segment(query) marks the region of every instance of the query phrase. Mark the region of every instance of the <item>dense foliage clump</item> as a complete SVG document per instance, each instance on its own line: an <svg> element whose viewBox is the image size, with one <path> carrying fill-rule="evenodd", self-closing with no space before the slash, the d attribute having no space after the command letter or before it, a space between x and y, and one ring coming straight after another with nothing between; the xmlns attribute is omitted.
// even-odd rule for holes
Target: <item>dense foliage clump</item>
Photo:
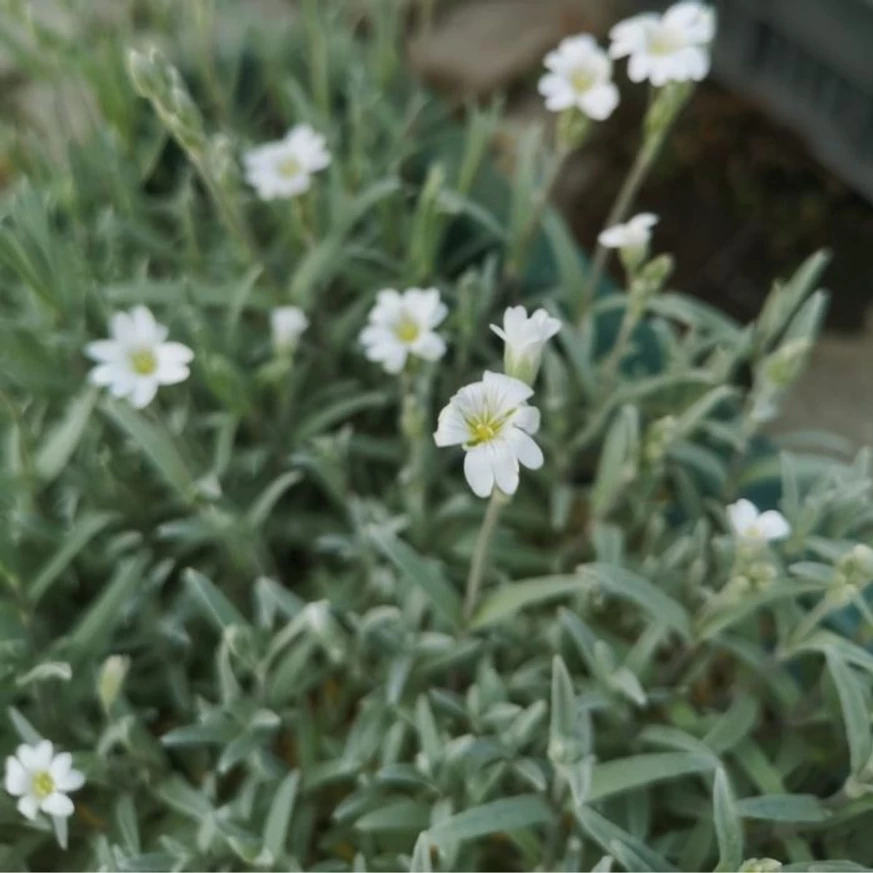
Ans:
<svg viewBox="0 0 873 873"><path fill-rule="evenodd" d="M220 17L244 14L244 5L152 1L66 37L12 9L3 24L25 68L89 95L90 131L80 142L20 128L7 138L15 171L0 208L0 677L0 751L7 760L0 806L0 869L545 870L853 870L873 861L872 616L864 593L873 578L873 470L869 453L842 461L826 434L800 434L778 446L760 433L806 361L827 301L818 284L826 259L816 255L772 290L756 323L744 327L670 288L671 258L658 254L655 216L630 217L632 204L707 63L713 22L697 3L679 3L664 20L623 22L612 47L653 90L638 157L590 267L546 197L558 163L618 101L620 73L591 39L573 38L549 56L541 89L560 119L554 147L535 131L519 139L511 174L497 173L489 153L500 110L474 107L459 118L413 83L402 61L403 18L396 3L304 2L291 27L240 29ZM607 289L599 277L617 248L625 287Z"/></svg>

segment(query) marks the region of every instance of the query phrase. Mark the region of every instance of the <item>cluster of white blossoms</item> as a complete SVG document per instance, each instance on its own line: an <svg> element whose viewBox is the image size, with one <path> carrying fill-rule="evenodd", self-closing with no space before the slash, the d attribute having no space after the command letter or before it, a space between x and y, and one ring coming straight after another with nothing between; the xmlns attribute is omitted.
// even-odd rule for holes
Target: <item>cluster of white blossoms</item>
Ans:
<svg viewBox="0 0 873 873"><path fill-rule="evenodd" d="M784 516L776 510L769 510L762 513L749 499L741 499L727 507L728 519L737 538L744 542L761 544L786 538L791 532L791 526Z"/></svg>
<svg viewBox="0 0 873 873"><path fill-rule="evenodd" d="M110 338L89 343L85 348L85 354L97 363L88 374L91 383L108 389L115 398L126 399L135 409L143 409L151 403L160 387L181 383L189 377L194 353L188 346L178 342L167 341L168 329L156 321L151 311L145 306L137 306L130 311L115 313L109 321ZM275 308L270 315L273 350L278 357L292 355L310 322L302 310L293 306Z"/></svg>
<svg viewBox="0 0 873 873"><path fill-rule="evenodd" d="M252 149L245 154L243 160L246 178L261 199L265 200L293 198L309 191L314 175L329 166L331 157L324 137L308 125L300 124L291 129L282 140L266 143Z"/></svg>
<svg viewBox="0 0 873 873"><path fill-rule="evenodd" d="M649 81L654 87L662 87L671 82L702 81L708 74L710 67L710 47L715 35L716 26L715 13L708 5L692 0L686 0L673 5L662 14L644 13L620 22L610 32L611 44L609 53L612 58L628 58L628 77L635 82Z"/></svg>
<svg viewBox="0 0 873 873"><path fill-rule="evenodd" d="M67 795L81 788L85 781L84 775L72 767L72 756L66 752L55 753L53 745L50 741L44 740L34 745L19 745L15 754L6 758L4 788L12 796L18 798L17 807L20 813L30 820L34 820L40 812L53 817L66 818L72 815L75 806Z"/></svg>
<svg viewBox="0 0 873 873"><path fill-rule="evenodd" d="M559 331L561 323L541 308L528 317L525 307L517 306L506 311L502 328L492 325L492 329L504 340L506 374L486 372L481 381L467 385L458 391L440 413L434 439L439 447L462 446L465 452L464 469L466 480L475 494L483 498L490 496L496 488L505 495L512 496L518 488L521 465L534 471L544 465L543 453L532 437L540 428L540 412L528 403L534 393L532 386L538 372L545 343Z"/></svg>
<svg viewBox="0 0 873 873"><path fill-rule="evenodd" d="M710 46L715 34L715 14L711 8L693 0L685 0L674 5L662 14L644 13L620 22L610 32L611 45L607 54L592 36L585 34L566 38L544 58L544 64L548 72L540 79L538 88L549 111L560 112L576 109L594 121L603 121L611 115L619 103L619 91L613 81L612 59L628 58L628 77L635 82L649 81L654 87L662 87L671 82L702 81L708 73L710 66Z"/></svg>

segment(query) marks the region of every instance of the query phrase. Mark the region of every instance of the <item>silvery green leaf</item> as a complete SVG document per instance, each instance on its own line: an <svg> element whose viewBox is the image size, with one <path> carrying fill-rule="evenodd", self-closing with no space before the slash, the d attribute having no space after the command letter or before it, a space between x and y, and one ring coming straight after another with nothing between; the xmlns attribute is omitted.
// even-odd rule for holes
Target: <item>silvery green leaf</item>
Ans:
<svg viewBox="0 0 873 873"><path fill-rule="evenodd" d="M72 667L66 662L45 662L36 666L23 675L16 679L16 686L22 687L35 683L44 682L48 680L55 680L65 682L69 682L73 675Z"/></svg>
<svg viewBox="0 0 873 873"><path fill-rule="evenodd" d="M575 814L583 831L604 850L609 852L614 858L628 870L671 871L675 869L668 861L634 837L590 807L582 807L575 810Z"/></svg>
<svg viewBox="0 0 873 873"><path fill-rule="evenodd" d="M827 664L839 698L850 756L852 774L859 775L870 759L873 748L873 735L868 708L869 697L865 696L861 684L852 669L835 649L827 648L824 652Z"/></svg>
<svg viewBox="0 0 873 873"><path fill-rule="evenodd" d="M611 511L619 497L622 490L633 480L639 460L640 444L640 427L638 410L633 406L627 405L621 409L606 434L605 439L591 496L592 511L597 519L602 519Z"/></svg>
<svg viewBox="0 0 873 873"><path fill-rule="evenodd" d="M490 834L505 832L547 824L553 820L555 814L541 796L529 794L505 798L463 810L431 827L427 832L430 840L437 843L469 840Z"/></svg>
<svg viewBox="0 0 873 873"><path fill-rule="evenodd" d="M714 822L719 850L719 861L716 871L735 871L743 860L743 836L742 823L733 792L725 770L719 766L715 773L713 796Z"/></svg>
<svg viewBox="0 0 873 873"><path fill-rule="evenodd" d="M430 822L431 804L408 800L400 800L384 803L378 808L364 815L355 822L355 828L361 831L372 833L399 831L405 831L418 832L424 830Z"/></svg>
<svg viewBox="0 0 873 873"><path fill-rule="evenodd" d="M773 794L756 797L743 798L737 802L737 810L742 817L772 821L805 822L820 822L826 820L830 814L828 810L816 796L807 794Z"/></svg>
<svg viewBox="0 0 873 873"><path fill-rule="evenodd" d="M645 786L668 780L676 779L686 775L708 772L713 769L714 761L711 755L704 756L685 752L658 753L644 754L600 762L595 766L588 800L591 802Z"/></svg>

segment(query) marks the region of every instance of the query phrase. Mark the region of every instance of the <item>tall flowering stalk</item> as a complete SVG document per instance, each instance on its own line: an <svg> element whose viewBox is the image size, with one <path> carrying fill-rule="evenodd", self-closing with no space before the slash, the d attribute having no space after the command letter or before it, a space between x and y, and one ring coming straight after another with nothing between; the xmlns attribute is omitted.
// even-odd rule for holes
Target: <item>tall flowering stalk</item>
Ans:
<svg viewBox="0 0 873 873"><path fill-rule="evenodd" d="M643 141L633 164L611 209L606 222L607 227L619 226L630 213L639 192L657 160L669 132L691 95L695 83L703 80L709 72L709 47L715 35L715 16L710 8L698 2L680 2L671 7L662 15L646 13L619 23L611 31L610 56L614 58L628 57L628 76L634 82L650 82L652 89L650 106L645 120ZM601 240L596 249L585 291L581 298L581 311L576 315L581 322L593 300L601 281L610 250Z"/></svg>

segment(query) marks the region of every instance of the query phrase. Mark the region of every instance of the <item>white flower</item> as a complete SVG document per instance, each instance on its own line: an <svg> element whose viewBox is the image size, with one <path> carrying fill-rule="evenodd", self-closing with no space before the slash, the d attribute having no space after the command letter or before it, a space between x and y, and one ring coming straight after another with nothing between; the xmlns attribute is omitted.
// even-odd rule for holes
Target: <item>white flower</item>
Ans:
<svg viewBox="0 0 873 873"><path fill-rule="evenodd" d="M628 76L634 82L650 81L655 87L661 87L670 82L701 81L707 76L710 68L709 46L715 35L715 13L702 3L688 1L674 4L662 15L651 13L640 14L617 24L610 32L612 43L609 54L614 58L629 57Z"/></svg>
<svg viewBox="0 0 873 873"><path fill-rule="evenodd" d="M288 132L284 139L264 144L248 151L243 158L246 179L262 200L295 197L308 191L314 174L326 168L331 163L331 156L326 146L325 138L308 125L301 124L296 126Z"/></svg>
<svg viewBox="0 0 873 873"><path fill-rule="evenodd" d="M790 534L791 530L790 524L780 512L771 510L760 513L756 506L750 501L746 499L741 499L727 507L728 518L737 536L741 539L762 542L772 541L785 538Z"/></svg>
<svg viewBox="0 0 873 873"><path fill-rule="evenodd" d="M309 325L309 320L305 314L300 308L293 306L283 306L273 310L270 317L271 321L272 340L274 349L278 354L286 354L292 352L296 347L300 338Z"/></svg>
<svg viewBox="0 0 873 873"><path fill-rule="evenodd" d="M127 399L138 410L148 405L156 395L159 386L177 384L188 378L190 371L188 366L194 357L192 350L181 343L165 341L168 334L167 328L157 323L149 309L139 305L128 313L118 312L110 320L110 339L93 342L86 347L85 354L98 364L90 371L89 380L94 384L108 387L113 396Z"/></svg>
<svg viewBox="0 0 873 873"><path fill-rule="evenodd" d="M524 306L506 308L503 320L503 328L491 324L491 330L505 342L505 369L508 375L530 384L534 382L539 368L545 343L559 332L562 322L548 314L547 310L540 308L529 317Z"/></svg>
<svg viewBox="0 0 873 873"><path fill-rule="evenodd" d="M467 481L477 497L488 497L496 486L507 495L514 495L519 483L519 464L531 469L539 469L544 463L543 452L530 435L538 431L540 423L539 411L525 403L533 394L532 389L523 382L502 374L486 372L480 382L470 384L459 390L440 413L434 439L439 447L462 445L466 452L464 470Z"/></svg>
<svg viewBox="0 0 873 873"><path fill-rule="evenodd" d="M641 213L634 217L624 224L617 224L601 232L598 238L599 243L607 248L620 250L623 262L628 271L633 272L648 256L652 233L652 229L659 219L656 215L649 213Z"/></svg>
<svg viewBox="0 0 873 873"><path fill-rule="evenodd" d="M544 96L546 108L552 111L559 112L575 107L594 120L601 121L609 117L619 103L619 92L612 80L612 61L589 34L565 38L555 50L546 55L544 63L549 72L540 79L538 87L540 94Z"/></svg>
<svg viewBox="0 0 873 873"><path fill-rule="evenodd" d="M32 821L40 811L49 815L65 818L73 814L74 806L67 794L81 788L85 781L83 774L72 768L72 756L65 752L55 754L51 741L44 740L32 746L20 744L15 755L7 757L5 765L5 789L11 796L19 798L17 805L19 812Z"/></svg>
<svg viewBox="0 0 873 873"><path fill-rule="evenodd" d="M656 215L649 213L641 213L634 217L624 224L617 224L603 231L599 236L599 243L607 248L618 249L647 249L651 241L652 229L659 219Z"/></svg>
<svg viewBox="0 0 873 873"><path fill-rule="evenodd" d="M444 355L446 348L445 342L434 330L446 317L448 310L442 302L438 289L412 288L401 294L391 288L378 292L376 303L369 315L369 322L359 337L369 360L381 363L387 372L395 374L403 371L409 354L430 361L436 361Z"/></svg>

